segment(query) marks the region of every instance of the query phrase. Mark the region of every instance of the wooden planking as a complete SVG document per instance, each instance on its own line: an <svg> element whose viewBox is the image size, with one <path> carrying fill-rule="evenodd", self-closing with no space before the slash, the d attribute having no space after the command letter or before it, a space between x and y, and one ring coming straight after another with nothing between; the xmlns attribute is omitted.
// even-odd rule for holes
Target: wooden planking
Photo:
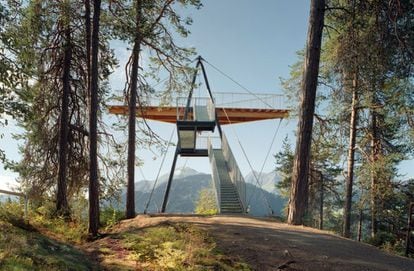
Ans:
<svg viewBox="0 0 414 271"><path fill-rule="evenodd" d="M220 124L224 125L232 123L231 124L247 122L263 120L272 119L284 118L288 116L289 111L285 109L262 109L240 108L221 108L216 108ZM137 117L143 117L147 119L171 123L176 123L177 115L177 107L167 107L148 106L141 108L137 108ZM126 115L128 112L127 106L108 106L109 113L114 114ZM180 110L184 110L184 108L180 108ZM228 116L227 119L226 112Z"/></svg>

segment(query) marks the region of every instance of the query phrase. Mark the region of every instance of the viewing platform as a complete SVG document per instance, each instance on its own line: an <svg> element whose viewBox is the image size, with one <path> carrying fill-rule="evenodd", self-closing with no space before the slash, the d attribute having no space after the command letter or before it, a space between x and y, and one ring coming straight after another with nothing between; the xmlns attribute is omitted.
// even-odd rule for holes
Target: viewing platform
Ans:
<svg viewBox="0 0 414 271"><path fill-rule="evenodd" d="M175 97L170 93L152 93L147 98L139 96L136 117L175 124L177 129L177 143L165 192L161 212L166 212L172 182L178 157L197 157L208 156L212 170L212 177L216 198L216 203L219 213L226 213L239 214L248 212L248 204L246 196L246 184L229 145L221 125L226 125L272 119L282 119L288 117L289 111L284 105L283 95L273 94L257 94L245 89L249 93L213 93L209 85L202 57L199 56L196 66L196 70L187 97ZM195 91L197 75L201 68L206 88L205 94L201 96L201 89ZM109 113L127 115L129 108L125 105L114 105L109 107ZM213 147L212 140L214 133L218 134L218 138L221 143L219 147ZM214 131L217 127L218 132Z"/></svg>
<svg viewBox="0 0 414 271"><path fill-rule="evenodd" d="M276 119L285 118L289 115L289 110L283 107L283 95L275 94L258 94L254 95L242 93L215 93L214 96L217 119L221 125L234 124L271 119ZM137 107L137 117L175 124L180 123L182 115L186 108L186 98L178 97L170 99L177 104L166 103L162 103L162 99L149 99L144 101L142 107ZM109 113L114 114L124 115L128 114L128 107L125 105L111 105L109 108ZM200 107L191 107L188 112L190 119L195 110L205 110ZM195 98L199 101L207 98Z"/></svg>

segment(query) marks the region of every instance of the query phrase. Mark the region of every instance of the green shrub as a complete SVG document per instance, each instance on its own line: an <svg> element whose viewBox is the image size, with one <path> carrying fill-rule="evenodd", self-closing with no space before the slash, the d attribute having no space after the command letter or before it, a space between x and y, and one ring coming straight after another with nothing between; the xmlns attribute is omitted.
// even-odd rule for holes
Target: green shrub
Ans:
<svg viewBox="0 0 414 271"><path fill-rule="evenodd" d="M87 221L79 222L63 217L59 217L55 218L46 216L42 214L42 210L39 211L39 207L37 212L35 212L30 218L30 222L36 227L44 229L48 231L52 232L57 235L61 240L73 243L81 243L87 236Z"/></svg>
<svg viewBox="0 0 414 271"><path fill-rule="evenodd" d="M102 227L108 228L116 224L120 221L125 218L125 215L123 211L116 209L112 207L106 207L101 210L100 217L100 223Z"/></svg>
<svg viewBox="0 0 414 271"><path fill-rule="evenodd" d="M399 239L400 240L390 241L386 241L381 247L381 249L388 252L388 253L395 254L401 256L405 256L405 240Z"/></svg>
<svg viewBox="0 0 414 271"><path fill-rule="evenodd" d="M130 258L147 267L145 270L252 270L245 264L228 258L216 250L216 245L204 230L203 231L194 226L187 224L168 224L152 227L142 230L133 230L127 233L123 233L119 238L123 244L123 246L132 252Z"/></svg>
<svg viewBox="0 0 414 271"><path fill-rule="evenodd" d="M405 255L405 240L398 238L393 234L388 232L380 231L379 231L374 238L371 237L365 240L365 242L378 247L385 251L389 253L398 255L403 256Z"/></svg>
<svg viewBox="0 0 414 271"><path fill-rule="evenodd" d="M21 204L15 201L5 201L7 202L0 203L0 220L9 223L14 226L22 229L31 230L35 230L25 221L24 212L24 206Z"/></svg>
<svg viewBox="0 0 414 271"><path fill-rule="evenodd" d="M0 220L0 270L61 270L75 270L73 271L91 270L91 264L80 251L70 246L51 239L37 232L27 231L21 228L14 226L7 222Z"/></svg>
<svg viewBox="0 0 414 271"><path fill-rule="evenodd" d="M195 214L210 215L214 215L218 213L217 203L216 200L216 196L214 190L206 188L207 189L202 189L199 194L199 198L196 204Z"/></svg>
<svg viewBox="0 0 414 271"><path fill-rule="evenodd" d="M374 236L376 237L371 237L365 240L366 243L379 247L380 247L386 243L391 243L395 241L393 234L386 232L380 231Z"/></svg>

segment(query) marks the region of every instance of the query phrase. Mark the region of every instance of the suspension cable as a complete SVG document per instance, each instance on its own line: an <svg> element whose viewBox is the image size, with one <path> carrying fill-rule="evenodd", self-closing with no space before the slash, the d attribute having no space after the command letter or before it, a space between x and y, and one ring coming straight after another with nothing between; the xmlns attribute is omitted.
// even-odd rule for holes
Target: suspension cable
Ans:
<svg viewBox="0 0 414 271"><path fill-rule="evenodd" d="M259 182L259 188L262 188L263 184L263 182L260 182L261 177L263 173L264 167L267 161L274 143L280 127L282 122L283 118L281 118L273 136L273 138L265 158L262 165L258 178ZM251 200L255 194L256 193L252 193L252 194L249 199L247 204L249 205L249 204ZM254 175L254 172L253 173Z"/></svg>
<svg viewBox="0 0 414 271"><path fill-rule="evenodd" d="M239 145L251 170L256 182L259 187L261 191L262 195L264 195L262 188L262 184L259 180L261 177L266 163L270 154L271 149L273 145L279 130L283 118L281 118L273 136L272 141L265 158L260 171L259 176L257 176L245 151L242 145L239 137L233 126L231 126L234 133L237 139ZM252 95L263 103L271 108L274 106L272 106L260 97L227 74L203 58L202 60L215 70L243 89L251 95ZM272 214L274 213L268 200L265 196L264 197L269 209ZM223 112L224 112L229 123L231 125L232 123L224 107L223 108ZM247 205L249 205L251 199L254 194L252 194L248 200Z"/></svg>
<svg viewBox="0 0 414 271"><path fill-rule="evenodd" d="M225 109L226 108L223 108L223 112L225 113L227 119L230 124L234 134L235 134L236 138L244 156L252 172L256 182L259 186L260 189L261 187L258 178L255 173L251 163L246 153L244 148L241 143L240 138L239 138L237 133L232 125L231 125L232 123ZM274 212L267 198L265 196L264 198L267 204L267 206L271 214L275 213ZM261 189L262 195L263 197L264 193Z"/></svg>
<svg viewBox="0 0 414 271"><path fill-rule="evenodd" d="M225 73L215 66L207 61L208 60L203 59L204 62L206 63L218 72L227 78L240 87L250 94L252 95L262 102L267 106L271 108L273 108L273 106L271 105L263 99L247 88L227 74Z"/></svg>
<svg viewBox="0 0 414 271"><path fill-rule="evenodd" d="M169 141L166 147L166 149L164 153L163 159L162 161L156 177L156 179L154 183L149 197L144 210L144 214L146 214L151 200L156 186L159 179L160 173L163 166L164 162L165 161L168 150L173 137L174 131L175 133L175 128L174 128L171 133Z"/></svg>

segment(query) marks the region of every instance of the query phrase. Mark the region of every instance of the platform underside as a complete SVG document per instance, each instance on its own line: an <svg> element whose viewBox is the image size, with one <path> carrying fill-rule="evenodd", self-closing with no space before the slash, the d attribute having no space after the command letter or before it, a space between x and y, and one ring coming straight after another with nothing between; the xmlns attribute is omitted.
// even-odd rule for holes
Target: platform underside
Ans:
<svg viewBox="0 0 414 271"><path fill-rule="evenodd" d="M287 118L289 110L284 109L265 109L243 108L230 108L216 107L216 110L220 125L232 124L263 120L272 119ZM148 106L141 108L137 107L137 117L144 117L142 118L175 124L177 121L177 107L167 107ZM128 106L109 106L109 112L112 114L119 114L124 115L128 114ZM178 110L184 110L184 108L178 108Z"/></svg>

